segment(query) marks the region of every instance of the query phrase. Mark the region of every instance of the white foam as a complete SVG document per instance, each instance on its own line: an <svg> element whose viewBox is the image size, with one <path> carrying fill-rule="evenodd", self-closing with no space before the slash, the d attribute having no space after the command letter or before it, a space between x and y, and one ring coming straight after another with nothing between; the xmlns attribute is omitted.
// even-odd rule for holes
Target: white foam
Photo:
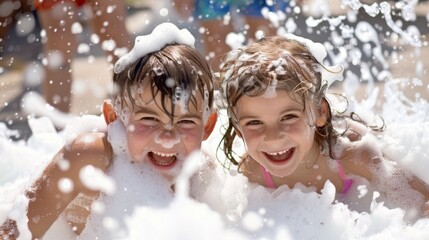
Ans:
<svg viewBox="0 0 429 240"><path fill-rule="evenodd" d="M353 211L346 205L337 201L336 190L330 182L326 183L320 195L302 185L298 185L291 189L284 185L273 191L250 183L243 175L222 169L214 155L221 136L221 125L217 124L213 134L203 146L203 150L211 153L200 159L197 173L191 178L189 193L196 199L204 203L197 202L187 196L187 191L179 187L180 198L175 198L170 189L170 183L149 166L142 163L130 164L127 151L123 125L109 125L109 140L112 144L115 155L115 159L108 174L115 179L116 190L114 194L101 197L94 205L94 212L81 238L98 236L103 239L158 239L162 238L175 239L396 239L429 239L429 220L425 218L413 223L407 223L403 220L407 212L402 209L389 207L383 194L375 192L365 184L356 184L357 198L369 198L368 212ZM25 214L28 201L23 195L23 190L32 182L34 175L38 175L42 166L48 162L64 143L64 133L56 133L44 119L39 123L31 124L34 133L27 142L23 141L14 142L7 139L14 133L0 123L0 222L7 218L17 219L22 239L31 239ZM394 80L384 83L384 95L387 103L382 106L382 114L388 126L387 131L380 136L386 157L427 182L428 156L428 117L429 103L423 100L413 101L406 99ZM360 111L365 110L370 111L376 106L375 101L381 94L375 91L367 101L356 103L351 109ZM354 9L364 8L372 14L376 14L377 7L367 8L357 0L342 0L343 4ZM52 235L54 239L67 239L63 231ZM82 126L93 124L85 118L80 122L73 122ZM233 147L238 150L244 149L242 142L236 142ZM84 128L70 128L70 136ZM226 123L225 114L220 114L219 123ZM185 184L190 172L189 170L180 181ZM356 84L356 79L344 83L348 87L350 83ZM221 164L225 161L223 154L219 154ZM373 139L365 139L368 144L373 144ZM392 168L393 164L386 166L386 172ZM354 90L347 93L354 96ZM368 119L367 114L360 114ZM370 85L369 92L374 89Z"/></svg>
<svg viewBox="0 0 429 240"><path fill-rule="evenodd" d="M298 36L293 34L288 33L283 35L285 37L289 39L294 40L304 45L316 59L322 67L320 69L322 76L322 81L326 81L328 88L334 81L343 81L343 68L341 65L329 66L324 65L324 62L323 62L327 55L327 52L323 44L314 42L309 39Z"/></svg>
<svg viewBox="0 0 429 240"><path fill-rule="evenodd" d="M98 210L92 216L81 238L98 236L106 239L148 236L144 239L157 239L161 236L176 238L187 236L191 239L218 239L232 236L236 239L261 238L275 239L279 237L294 239L310 238L339 239L382 237L397 239L429 236L429 223L427 219L423 219L413 224L408 224L403 221L404 213L401 209L389 209L381 201L381 196L372 200L371 208L368 213L359 213L348 209L346 205L336 202L335 188L328 182L320 195L301 185L297 185L294 189L283 186L274 191L251 184L240 174L230 173L217 164L214 156L216 145L221 137L219 133L221 126L217 124L213 134L203 146L204 151L210 153L206 158L194 158L191 169L183 172L177 191L181 197L175 198L169 187L171 184L144 162L132 164L127 157L124 127L119 120L109 128L109 138L113 145L115 159L108 173L115 180L116 190L112 195L104 195L97 200ZM55 151L45 147L47 152L36 154L38 148L12 142L4 142L12 152L8 153L8 165L23 157L17 153L31 152L32 159L27 164L28 169L16 166L16 180L0 187L0 195L4 200L0 205L0 220L10 217L19 219L23 237L27 233L24 215L26 203L19 204L18 199L23 188L30 180L23 175L32 171L31 166L45 157L51 157ZM399 151L398 159L405 155L402 165L414 169L427 169L426 161L419 161L413 151L406 152L412 146L416 146L419 138L405 135L414 131L407 131L408 128L401 128L405 131L393 131L386 132L386 143L395 143L387 152L394 150ZM196 167L194 163L198 163L198 172L191 179L190 194L203 203L196 202L189 197L186 189L187 179ZM39 132L31 136L40 139L39 145L50 145L52 137L40 138L47 133ZM422 148L415 154L427 154L427 149ZM369 190L359 186L358 193ZM166 223L170 231L160 231L165 229ZM429 131L414 125L423 132ZM226 118L218 121L225 122ZM78 124L85 124L84 120Z"/></svg>
<svg viewBox="0 0 429 240"><path fill-rule="evenodd" d="M182 140L179 133L176 133L176 131L170 131L166 130L159 133L154 137L154 142L164 147L165 148L170 149L174 146L182 141Z"/></svg>
<svg viewBox="0 0 429 240"><path fill-rule="evenodd" d="M114 70L115 73L118 73L122 71L128 66L136 61L140 58L148 54L159 50L167 44L175 43L188 45L194 47L195 39L190 32L186 29L180 29L172 23L167 22L157 25L159 26L155 27L151 34L147 35L141 36L136 37L134 46L131 51L123 56L115 63Z"/></svg>

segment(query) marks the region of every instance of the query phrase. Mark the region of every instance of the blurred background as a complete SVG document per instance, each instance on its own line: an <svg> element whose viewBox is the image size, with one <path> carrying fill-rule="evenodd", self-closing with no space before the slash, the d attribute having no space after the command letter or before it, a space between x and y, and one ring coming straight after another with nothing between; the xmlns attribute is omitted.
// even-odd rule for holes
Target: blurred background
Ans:
<svg viewBox="0 0 429 240"><path fill-rule="evenodd" d="M429 97L429 81L428 77L429 59L429 50L427 38L429 37L429 1L394 1L301 0L297 1L286 1L283 9L263 15L267 21L278 33L290 32L324 44L329 53L326 64L343 64L346 70L344 75L348 84L338 83L333 87L340 92L348 92L358 99L366 99L376 87L383 89L385 82L396 80L401 81L400 87L406 96L413 101L427 101ZM44 34L38 14L35 10L32 0L1 0L0 5L0 15L2 36L0 42L0 121L15 132L10 136L15 140L26 139L31 135L27 122L27 118L37 116L37 113L22 110L22 97L30 91L41 93L44 80L42 74L46 59L43 54ZM228 43L232 48L246 43L246 34L252 26L239 17L235 18L238 9L218 19L218 30L233 28L227 42L224 35L216 34L216 28L212 29L205 28L199 16L194 16L187 7L176 5L187 1L153 0L126 0L125 30L130 36L132 47L135 36L149 34L157 24L167 21L173 22L181 28L187 28L197 38L196 47L205 54L215 70L216 58L220 58L225 49L217 50L208 49L207 39L216 43ZM86 20L88 13L86 5L79 9L78 19L80 30L72 33L78 38L77 52L71 64L72 84L72 91L69 114L77 116L84 114L100 114L100 107L104 99L111 95L113 86L111 82L112 70L101 44L94 40L94 34ZM383 102L383 94L379 94L377 100ZM270 5L273 1L266 0L266 4Z"/></svg>

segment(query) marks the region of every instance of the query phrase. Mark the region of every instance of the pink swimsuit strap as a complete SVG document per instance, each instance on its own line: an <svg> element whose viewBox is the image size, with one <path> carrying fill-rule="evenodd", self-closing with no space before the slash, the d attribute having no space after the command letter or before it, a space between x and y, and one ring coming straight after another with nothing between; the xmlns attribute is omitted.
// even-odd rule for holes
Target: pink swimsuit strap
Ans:
<svg viewBox="0 0 429 240"><path fill-rule="evenodd" d="M260 164L261 171L263 175L265 183L268 188L276 188L276 186L270 173L261 165Z"/></svg>
<svg viewBox="0 0 429 240"><path fill-rule="evenodd" d="M344 169L341 163L342 162L338 160L337 162L338 172L339 176L343 182L343 187L340 193L347 193L353 183L353 179L347 177L345 173ZM276 188L276 186L270 173L261 165L260 164L261 172L262 172L265 183L265 185L269 188Z"/></svg>
<svg viewBox="0 0 429 240"><path fill-rule="evenodd" d="M347 193L353 183L353 179L351 178L347 178L343 167L340 160L337 160L337 163L338 173L343 182L343 187L340 193Z"/></svg>

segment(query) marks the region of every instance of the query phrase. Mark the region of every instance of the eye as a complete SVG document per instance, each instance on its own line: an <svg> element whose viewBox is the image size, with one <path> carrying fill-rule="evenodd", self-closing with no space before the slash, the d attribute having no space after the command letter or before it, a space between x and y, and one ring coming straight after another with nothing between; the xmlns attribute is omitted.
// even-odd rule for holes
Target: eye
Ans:
<svg viewBox="0 0 429 240"><path fill-rule="evenodd" d="M182 124L196 124L195 121L191 120L181 120L177 123Z"/></svg>
<svg viewBox="0 0 429 240"><path fill-rule="evenodd" d="M145 121L150 121L159 122L159 120L157 118L153 117L143 117L139 119Z"/></svg>
<svg viewBox="0 0 429 240"><path fill-rule="evenodd" d="M281 120L282 122L287 121L291 121L295 120L299 118L299 116L295 114L288 114L284 116L281 118Z"/></svg>
<svg viewBox="0 0 429 240"><path fill-rule="evenodd" d="M257 120L252 120L247 122L246 121L245 126L253 126L260 125L263 123L261 121Z"/></svg>
<svg viewBox="0 0 429 240"><path fill-rule="evenodd" d="M177 122L177 124L182 128L192 128L196 126L197 125L196 121L189 119L183 119Z"/></svg>
<svg viewBox="0 0 429 240"><path fill-rule="evenodd" d="M147 117L143 117L139 118L138 122L143 124L146 125L150 126L154 126L160 123L160 121L155 117L145 116Z"/></svg>

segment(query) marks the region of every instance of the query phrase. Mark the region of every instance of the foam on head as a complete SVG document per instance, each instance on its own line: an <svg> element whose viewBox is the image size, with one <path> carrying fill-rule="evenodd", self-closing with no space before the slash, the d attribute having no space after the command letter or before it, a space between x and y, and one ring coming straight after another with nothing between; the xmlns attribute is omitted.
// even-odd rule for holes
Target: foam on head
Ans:
<svg viewBox="0 0 429 240"><path fill-rule="evenodd" d="M309 39L297 36L293 34L283 34L285 38L296 41L305 46L316 59L322 67L321 66L322 81L326 81L328 87L337 80L342 82L343 78L343 68L341 65L327 66L323 64L323 60L327 57L327 52L324 46L320 43L316 43Z"/></svg>
<svg viewBox="0 0 429 240"><path fill-rule="evenodd" d="M134 46L131 51L123 56L115 63L114 70L115 73L120 73L128 66L136 61L140 58L148 54L162 49L165 45L174 43L188 45L194 47L195 39L191 33L186 29L180 29L172 23L167 22L157 25L159 26L155 27L151 34L136 37Z"/></svg>
<svg viewBox="0 0 429 240"><path fill-rule="evenodd" d="M322 64L327 55L327 51L323 44L314 42L309 39L290 34L284 34L279 37L296 42L309 50L310 54L314 57L318 64L316 69L310 69L302 59L293 57L289 51L285 50L281 51L278 57L271 62L266 69L272 77L273 81L268 84L267 91L264 95L269 97L274 95L273 93L276 89L277 77L287 74L287 66L289 62L294 62L308 74L313 76L309 77L315 81L316 77L313 71L320 72L322 81L321 85L327 85L328 88L334 81L343 81L343 67L340 65L329 66ZM266 62L268 53L264 53L264 50L258 51L253 44L248 52L242 49L235 50L228 54L223 64L227 64L233 62L234 67L225 67L222 78L229 80L223 83L226 83L231 87L236 87L239 78L235 78L244 74L249 74L253 72L266 71L257 63ZM253 86L254 84L253 78L256 82L258 80L252 76L248 78L244 84L248 83ZM309 83L307 87L311 88L313 83ZM259 46L263 48L262 46L265 42L261 42ZM222 88L226 88L226 84L223 84ZM304 80L303 84L308 84Z"/></svg>

